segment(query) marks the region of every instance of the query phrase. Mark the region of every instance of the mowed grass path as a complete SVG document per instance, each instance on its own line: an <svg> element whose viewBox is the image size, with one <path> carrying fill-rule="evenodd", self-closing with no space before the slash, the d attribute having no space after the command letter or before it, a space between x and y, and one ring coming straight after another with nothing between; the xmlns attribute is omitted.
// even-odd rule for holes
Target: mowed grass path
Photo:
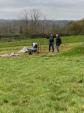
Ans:
<svg viewBox="0 0 84 113"><path fill-rule="evenodd" d="M63 46L67 45L68 50L66 51L64 50L58 54L54 53L55 54L50 53L50 54L39 55L35 55L31 56L25 55L20 57L14 58L0 58L0 113L83 113L84 111L84 43L83 38L75 37L75 39L71 37L68 39L64 39L64 42L62 46ZM1 45L2 48L9 48L10 44L9 42L9 45L5 45L4 47ZM13 43L12 46L10 50L12 50L14 46L13 47ZM18 41L18 45L15 47L19 46L19 42ZM68 47L68 45L73 45L71 46ZM21 48L23 46L21 45L20 45Z"/></svg>

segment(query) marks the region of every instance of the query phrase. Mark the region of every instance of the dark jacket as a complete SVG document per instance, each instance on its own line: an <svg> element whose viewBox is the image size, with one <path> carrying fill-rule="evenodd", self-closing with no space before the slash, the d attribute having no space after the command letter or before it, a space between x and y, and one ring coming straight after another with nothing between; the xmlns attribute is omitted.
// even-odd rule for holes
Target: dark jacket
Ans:
<svg viewBox="0 0 84 113"><path fill-rule="evenodd" d="M60 46L60 45L62 42L61 38L59 37L57 37L56 40L56 45L59 46Z"/></svg>
<svg viewBox="0 0 84 113"><path fill-rule="evenodd" d="M49 40L49 44L54 44L54 40L53 36L50 36Z"/></svg>

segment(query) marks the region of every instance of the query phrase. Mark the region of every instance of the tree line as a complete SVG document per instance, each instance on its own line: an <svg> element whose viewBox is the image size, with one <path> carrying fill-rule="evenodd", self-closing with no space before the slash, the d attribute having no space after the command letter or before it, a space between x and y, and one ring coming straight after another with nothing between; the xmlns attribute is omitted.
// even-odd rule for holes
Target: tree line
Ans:
<svg viewBox="0 0 84 113"><path fill-rule="evenodd" d="M43 37L47 38L51 32L52 33L54 34L56 33L60 33L62 35L83 35L84 33L84 19L77 21L59 21L47 20L45 16L44 17L38 9L33 9L29 11L26 10L23 12L21 17L17 20L0 20L0 39L6 38L11 39L18 39L22 37L22 38L25 37L25 38L28 37L32 37L30 38L37 37Z"/></svg>

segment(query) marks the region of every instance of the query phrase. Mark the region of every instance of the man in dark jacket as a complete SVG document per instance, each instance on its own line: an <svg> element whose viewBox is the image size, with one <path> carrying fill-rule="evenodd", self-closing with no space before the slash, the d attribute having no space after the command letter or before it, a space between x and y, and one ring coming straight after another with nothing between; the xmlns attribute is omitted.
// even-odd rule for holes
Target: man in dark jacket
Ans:
<svg viewBox="0 0 84 113"><path fill-rule="evenodd" d="M49 41L49 53L52 47L52 52L54 52L54 39L53 34L50 34Z"/></svg>
<svg viewBox="0 0 84 113"><path fill-rule="evenodd" d="M61 38L59 34L56 34L56 44L57 52L59 52L59 48L62 42Z"/></svg>

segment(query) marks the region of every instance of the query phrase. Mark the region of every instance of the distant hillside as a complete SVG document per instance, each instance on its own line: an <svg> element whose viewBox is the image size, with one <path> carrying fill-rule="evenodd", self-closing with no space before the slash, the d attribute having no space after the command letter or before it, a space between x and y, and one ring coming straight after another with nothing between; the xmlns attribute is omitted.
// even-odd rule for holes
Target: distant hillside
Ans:
<svg viewBox="0 0 84 113"><path fill-rule="evenodd" d="M62 26L61 25L63 26L70 22L71 21L65 20L40 20L40 22L47 22L45 23L50 24L52 25L53 24ZM10 24L14 25L12 24L16 24L22 21L23 20L10 20L0 19L0 26ZM28 21L31 22L31 20Z"/></svg>

